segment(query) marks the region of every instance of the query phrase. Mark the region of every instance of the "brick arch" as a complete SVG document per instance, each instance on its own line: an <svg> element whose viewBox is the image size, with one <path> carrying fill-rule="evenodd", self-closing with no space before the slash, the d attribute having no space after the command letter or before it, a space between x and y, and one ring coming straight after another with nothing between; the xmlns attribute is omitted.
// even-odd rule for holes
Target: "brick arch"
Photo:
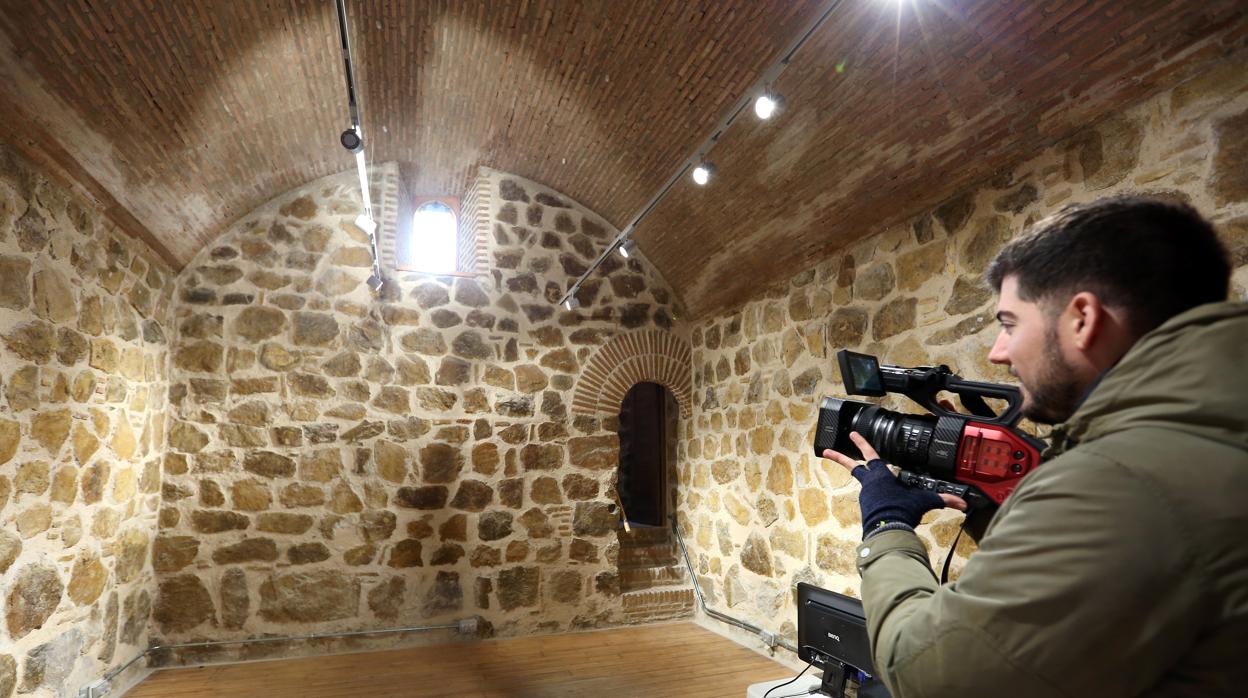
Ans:
<svg viewBox="0 0 1248 698"><path fill-rule="evenodd" d="M592 357L578 379L573 397L572 413L591 415L604 414L618 415L621 404L629 389L641 382L652 382L660 384L671 390L680 406L681 417L688 418L692 413L691 349L688 343L669 333L656 330L645 330L618 335L600 348Z"/></svg>

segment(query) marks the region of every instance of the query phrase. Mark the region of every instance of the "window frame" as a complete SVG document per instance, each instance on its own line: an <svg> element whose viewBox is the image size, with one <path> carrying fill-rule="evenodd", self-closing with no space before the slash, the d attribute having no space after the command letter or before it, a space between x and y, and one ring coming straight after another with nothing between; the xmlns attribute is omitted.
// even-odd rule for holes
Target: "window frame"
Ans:
<svg viewBox="0 0 1248 698"><path fill-rule="evenodd" d="M424 274L431 276L440 276L463 275L459 262L460 252L460 240L459 230L461 223L460 199L452 196L425 195L412 197L412 205L405 226L401 226L395 238L394 256L395 270L403 272ZM441 203L450 209L454 220L451 233L455 242L454 269L435 271L403 264L403 248L406 244L409 249L416 232L414 225L415 216L423 206L430 203Z"/></svg>

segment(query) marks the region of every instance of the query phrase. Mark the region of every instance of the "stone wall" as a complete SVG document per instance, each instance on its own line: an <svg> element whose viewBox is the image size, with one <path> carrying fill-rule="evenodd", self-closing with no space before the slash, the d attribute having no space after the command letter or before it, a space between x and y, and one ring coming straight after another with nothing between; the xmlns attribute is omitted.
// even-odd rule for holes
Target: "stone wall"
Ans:
<svg viewBox="0 0 1248 698"><path fill-rule="evenodd" d="M1113 193L1142 192L1188 201L1216 222L1231 246L1234 260L1233 297L1248 296L1248 61L1243 55L1218 69L1093 126L1037 154L1011 170L916 217L911 224L880 231L765 292L738 311L699 322L692 328L695 410L680 434L680 520L710 604L763 627L793 634L796 616L792 588L801 580L853 595L859 589L853 551L861 536L856 484L839 465L813 457L812 444L818 398L843 393L833 355L842 347L877 355L886 363L905 365L943 363L970 379L1010 382L1010 376L985 358L998 332L994 318L995 296L980 283L979 274L1001 245L1030 223L1068 203L1093 200ZM933 513L919 532L936 563L942 561L962 519L956 512ZM882 402L895 410L923 412L907 400L891 396Z"/></svg>
<svg viewBox="0 0 1248 698"><path fill-rule="evenodd" d="M644 259L612 256L579 293L581 308L568 313L556 301L616 233L603 220L557 193L517 177L483 169L480 193L490 198L485 269L476 275L435 276L393 272L379 299L366 288L369 259L366 236L353 225L360 198L350 173L323 179L284 195L244 217L188 265L177 281L170 398L169 450L164 461L163 505L152 559L159 580L153 615L155 636L170 642L432 624L478 614L486 634L510 635L584 628L619 622L616 521L611 491L617 466L616 418L570 414L575 379L599 347L620 333L644 330L676 331L674 298ZM266 644L184 654L175 660L227 659L383 645L386 638L367 644L343 640L280 647Z"/></svg>
<svg viewBox="0 0 1248 698"><path fill-rule="evenodd" d="M0 694L73 695L77 687L137 655L146 646L154 586L148 551L156 529L166 393L167 327L172 285L171 271L147 248L120 233L87 202L51 180L6 146L0 146L0 445L0 605L5 619L0 630Z"/></svg>

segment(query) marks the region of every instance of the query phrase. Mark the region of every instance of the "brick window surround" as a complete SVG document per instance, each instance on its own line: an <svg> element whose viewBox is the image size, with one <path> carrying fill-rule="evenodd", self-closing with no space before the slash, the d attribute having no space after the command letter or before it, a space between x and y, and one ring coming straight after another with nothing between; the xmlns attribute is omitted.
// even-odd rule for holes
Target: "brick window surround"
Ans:
<svg viewBox="0 0 1248 698"><path fill-rule="evenodd" d="M687 342L667 332L656 330L645 330L618 335L604 345L594 354L577 380L572 401L572 413L588 415L618 415L621 404L629 389L641 382L651 382L663 385L673 393L679 405L682 418L689 418L692 413L691 349Z"/></svg>

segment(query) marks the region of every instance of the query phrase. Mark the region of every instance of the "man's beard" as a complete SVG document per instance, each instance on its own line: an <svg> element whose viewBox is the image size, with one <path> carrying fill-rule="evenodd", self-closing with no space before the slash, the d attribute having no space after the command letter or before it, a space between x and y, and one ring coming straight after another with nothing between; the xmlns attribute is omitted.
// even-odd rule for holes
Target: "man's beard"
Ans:
<svg viewBox="0 0 1248 698"><path fill-rule="evenodd" d="M1060 353L1056 323L1052 323L1046 330L1043 364L1035 376L1025 383L1029 399L1022 410L1024 416L1038 423L1055 424L1066 421L1074 412L1083 389L1076 381L1074 368Z"/></svg>

